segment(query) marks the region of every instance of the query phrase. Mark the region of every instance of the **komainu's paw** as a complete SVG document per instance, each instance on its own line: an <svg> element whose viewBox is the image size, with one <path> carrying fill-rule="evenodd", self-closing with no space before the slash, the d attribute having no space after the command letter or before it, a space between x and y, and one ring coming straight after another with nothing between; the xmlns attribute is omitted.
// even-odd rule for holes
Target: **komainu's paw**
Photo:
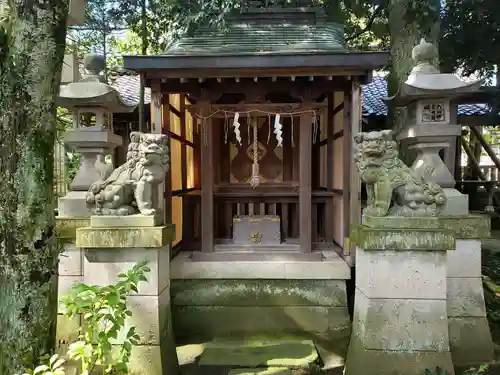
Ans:
<svg viewBox="0 0 500 375"><path fill-rule="evenodd" d="M153 215L157 212L156 211L155 209L143 209L139 211L142 213L141 214L148 216Z"/></svg>

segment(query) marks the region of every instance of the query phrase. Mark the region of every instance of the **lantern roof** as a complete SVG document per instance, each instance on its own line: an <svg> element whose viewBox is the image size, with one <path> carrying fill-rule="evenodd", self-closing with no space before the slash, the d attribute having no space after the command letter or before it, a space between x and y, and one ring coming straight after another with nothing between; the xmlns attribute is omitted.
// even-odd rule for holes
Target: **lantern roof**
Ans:
<svg viewBox="0 0 500 375"><path fill-rule="evenodd" d="M463 81L456 74L448 73L441 73L435 63L438 58L437 50L433 44L429 43L424 39L421 39L420 43L412 49L412 58L414 62L414 66L405 82L400 85L399 90L395 95L386 99L402 106L419 99L434 98L441 98L454 99L466 94L477 91L485 83L484 79L477 80L470 82Z"/></svg>
<svg viewBox="0 0 500 375"><path fill-rule="evenodd" d="M61 87L58 100L58 105L69 109L98 107L106 109L111 112L131 112L136 108L136 104L131 105L125 102L120 93L114 88L105 82L101 74L105 67L106 62L104 57L99 55L90 54L84 57L84 66L88 73L86 77L77 82L70 83Z"/></svg>

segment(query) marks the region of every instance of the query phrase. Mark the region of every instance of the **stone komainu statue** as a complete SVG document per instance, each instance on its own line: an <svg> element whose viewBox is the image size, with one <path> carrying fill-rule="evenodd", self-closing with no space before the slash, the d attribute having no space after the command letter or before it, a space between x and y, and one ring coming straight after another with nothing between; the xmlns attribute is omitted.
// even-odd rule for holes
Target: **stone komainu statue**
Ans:
<svg viewBox="0 0 500 375"><path fill-rule="evenodd" d="M91 185L87 194L86 201L93 214L98 215L118 215L122 216L135 214L154 215L158 206L158 185L164 180L168 167L169 158L168 153L168 137L164 135L131 132L126 162L114 170L107 178L97 181Z"/></svg>
<svg viewBox="0 0 500 375"><path fill-rule="evenodd" d="M393 140L393 130L385 130L358 134L354 136L355 150L354 159L360 174L361 180L366 184L367 196L367 206L363 213L368 216L437 216L442 210L446 202L446 197L440 185L425 181L422 176L403 163L398 156L397 143Z"/></svg>

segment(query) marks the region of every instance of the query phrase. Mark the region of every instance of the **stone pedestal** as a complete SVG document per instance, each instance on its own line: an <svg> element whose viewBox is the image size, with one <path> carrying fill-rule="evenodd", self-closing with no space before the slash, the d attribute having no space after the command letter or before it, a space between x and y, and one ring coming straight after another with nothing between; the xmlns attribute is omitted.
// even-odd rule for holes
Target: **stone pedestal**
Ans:
<svg viewBox="0 0 500 375"><path fill-rule="evenodd" d="M174 229L173 225L163 226L139 227L117 227L116 222L121 218L115 218L115 227L89 227L77 229L77 246L84 249L84 283L99 285L115 284L117 280L117 275L127 270L140 261L147 260L151 272L146 275L148 280L139 284L138 293L131 294L128 299L133 316L127 320L126 325L133 325L140 336L140 345L133 347L129 368L135 375L154 375L173 374L177 373L178 364L172 329L170 302L170 258L171 242L174 237ZM98 218L91 217L91 222L98 223L103 222Z"/></svg>
<svg viewBox="0 0 500 375"><path fill-rule="evenodd" d="M448 253L447 268L447 304L450 344L453 361L456 366L467 367L488 362L494 359L493 344L486 315L481 272L481 245L480 238L488 237L490 233L490 220L488 216L468 215L470 216L446 218L449 228L456 232L456 250Z"/></svg>
<svg viewBox="0 0 500 375"><path fill-rule="evenodd" d="M420 375L427 369L433 369L438 366L454 374L449 344L447 313L446 278L446 264L447 250L455 249L455 239L452 231L439 228L438 218L419 218L383 217L381 218L365 218L363 225L354 229L350 238L356 245L356 284L353 329L345 369L346 375L366 375L368 368L371 375L390 375L395 374Z"/></svg>
<svg viewBox="0 0 500 375"><path fill-rule="evenodd" d="M56 217L56 230L58 242L63 248L63 253L59 256L58 275L58 301L60 301L61 297L69 293L74 285L82 283L84 279L83 250L77 247L75 243L76 233L76 228L88 226L90 221L88 217ZM66 356L69 345L73 342L77 341L78 330L81 325L81 319L79 315L75 316L72 320L62 314L61 306L59 304L56 331L56 352L62 356ZM67 375L78 375L78 363L67 362L65 366Z"/></svg>

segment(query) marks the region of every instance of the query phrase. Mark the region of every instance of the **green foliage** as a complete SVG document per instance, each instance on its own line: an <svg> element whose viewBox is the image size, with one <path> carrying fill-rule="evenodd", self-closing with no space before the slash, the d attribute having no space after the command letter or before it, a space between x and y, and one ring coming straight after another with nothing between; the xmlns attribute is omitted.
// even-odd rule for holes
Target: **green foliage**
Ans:
<svg viewBox="0 0 500 375"><path fill-rule="evenodd" d="M132 315L127 304L127 295L137 291L138 282L147 281L145 274L150 271L145 262L141 262L125 273L118 275L119 280L117 284L100 287L91 285L79 284L74 286L71 294L63 297L62 302L65 309L64 313L71 319L78 314L83 318L83 326L79 334L79 340L69 346L68 355L72 360L80 361L83 375L91 372L95 366L103 367L106 373L119 372L127 373L127 364L130 358L132 346L138 344L139 336L135 331L135 327L130 327L123 337L118 336L124 328L126 319ZM120 350L115 350L117 345Z"/></svg>
<svg viewBox="0 0 500 375"><path fill-rule="evenodd" d="M29 370L22 375L65 375L63 364L65 363L64 359L59 358L59 354L54 354L47 362L47 364L41 364L32 371Z"/></svg>

